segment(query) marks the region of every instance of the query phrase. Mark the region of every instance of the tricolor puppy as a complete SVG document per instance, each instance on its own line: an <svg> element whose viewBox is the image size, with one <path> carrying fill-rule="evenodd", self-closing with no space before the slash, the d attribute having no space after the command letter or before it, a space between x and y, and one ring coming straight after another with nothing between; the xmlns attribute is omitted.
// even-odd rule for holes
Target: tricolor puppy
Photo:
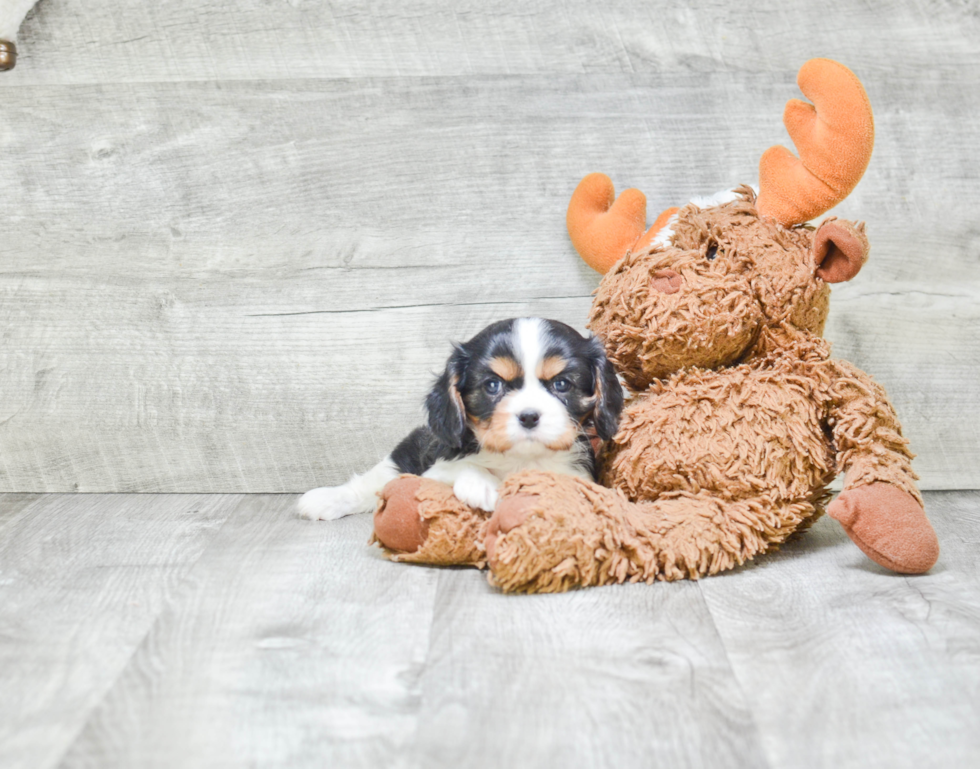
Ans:
<svg viewBox="0 0 980 769"><path fill-rule="evenodd" d="M461 501L490 512L495 508L500 483L509 474L526 468L594 478L595 460L590 435L606 441L615 433L623 403L623 390L598 338L585 338L562 322L531 317L495 322L464 344L457 345L427 398L428 425L416 429L374 468L338 487L313 489L299 500L300 515L313 519L334 519L350 514L374 511L378 493L386 483L405 472L448 483Z"/></svg>

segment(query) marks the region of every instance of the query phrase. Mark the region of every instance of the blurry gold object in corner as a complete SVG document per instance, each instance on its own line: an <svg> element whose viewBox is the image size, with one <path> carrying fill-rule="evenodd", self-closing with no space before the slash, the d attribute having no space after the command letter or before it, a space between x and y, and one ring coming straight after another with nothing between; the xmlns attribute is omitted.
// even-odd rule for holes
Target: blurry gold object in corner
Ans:
<svg viewBox="0 0 980 769"><path fill-rule="evenodd" d="M16 45L12 42L0 40L0 71L5 71L13 69L16 63L17 55Z"/></svg>

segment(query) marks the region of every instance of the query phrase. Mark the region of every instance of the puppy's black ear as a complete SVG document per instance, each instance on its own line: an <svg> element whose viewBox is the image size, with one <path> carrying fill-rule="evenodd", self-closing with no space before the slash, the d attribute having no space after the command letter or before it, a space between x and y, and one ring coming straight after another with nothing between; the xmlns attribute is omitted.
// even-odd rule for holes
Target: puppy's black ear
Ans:
<svg viewBox="0 0 980 769"><path fill-rule="evenodd" d="M614 368L606 355L602 341L597 337L592 337L589 341L595 384L595 402L593 418L597 434L602 440L609 440L616 433L624 402L624 394Z"/></svg>
<svg viewBox="0 0 980 769"><path fill-rule="evenodd" d="M454 345L454 350L447 363L445 371L440 375L426 398L426 407L428 414L428 426L439 439L453 448L461 448L466 428L464 404L459 388L463 378L468 360L468 355L462 347Z"/></svg>

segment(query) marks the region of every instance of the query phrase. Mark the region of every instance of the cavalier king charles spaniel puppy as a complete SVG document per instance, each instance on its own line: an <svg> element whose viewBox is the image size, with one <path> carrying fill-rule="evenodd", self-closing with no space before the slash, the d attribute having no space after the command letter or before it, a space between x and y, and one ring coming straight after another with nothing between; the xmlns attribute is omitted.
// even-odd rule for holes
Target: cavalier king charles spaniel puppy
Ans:
<svg viewBox="0 0 980 769"><path fill-rule="evenodd" d="M377 495L386 483L404 473L416 474L449 484L460 501L489 512L495 508L500 484L508 474L528 468L594 479L595 461L592 439L608 440L616 431L623 404L623 391L599 338L586 338L564 323L536 318L521 318L495 322L464 344L454 345L454 351L426 399L427 425L414 430L374 468L338 487L313 489L301 497L298 506L303 518L329 520L356 513L373 512L377 505Z"/></svg>

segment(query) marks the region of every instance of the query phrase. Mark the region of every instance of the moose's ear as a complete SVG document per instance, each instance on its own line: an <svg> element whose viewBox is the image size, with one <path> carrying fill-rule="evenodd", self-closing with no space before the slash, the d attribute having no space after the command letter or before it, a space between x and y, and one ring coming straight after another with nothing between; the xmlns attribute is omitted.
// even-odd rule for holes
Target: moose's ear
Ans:
<svg viewBox="0 0 980 769"><path fill-rule="evenodd" d="M830 219L824 222L814 233L812 249L817 267L816 275L828 283L838 283L850 280L857 274L867 259L869 251L869 245L864 230L864 223L855 223L843 220Z"/></svg>

